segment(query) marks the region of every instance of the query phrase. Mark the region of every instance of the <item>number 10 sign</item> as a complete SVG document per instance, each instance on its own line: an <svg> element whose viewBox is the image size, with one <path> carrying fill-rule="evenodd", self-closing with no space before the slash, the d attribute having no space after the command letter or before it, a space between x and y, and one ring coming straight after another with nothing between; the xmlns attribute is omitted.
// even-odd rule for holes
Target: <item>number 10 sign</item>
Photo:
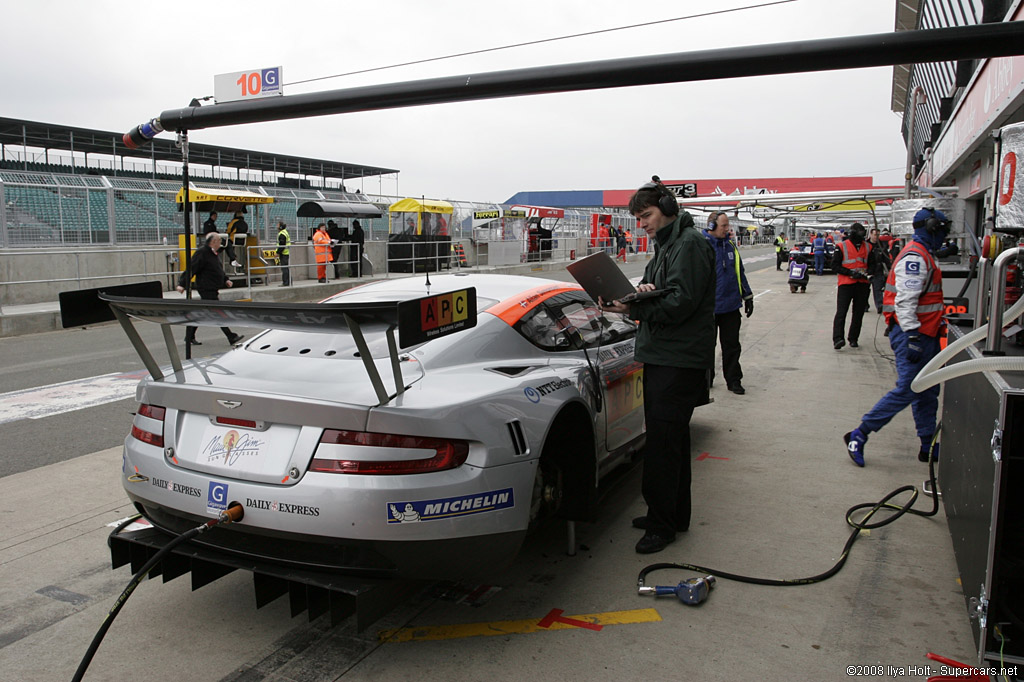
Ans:
<svg viewBox="0 0 1024 682"><path fill-rule="evenodd" d="M215 75L214 81L215 100L220 103L282 95L284 90L281 83L282 67L276 67Z"/></svg>

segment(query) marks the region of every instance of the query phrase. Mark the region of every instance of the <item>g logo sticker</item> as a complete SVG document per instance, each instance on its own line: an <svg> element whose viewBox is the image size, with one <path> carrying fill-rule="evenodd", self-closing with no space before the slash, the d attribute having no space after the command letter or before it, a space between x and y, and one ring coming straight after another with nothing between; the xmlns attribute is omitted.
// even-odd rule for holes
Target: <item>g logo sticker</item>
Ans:
<svg viewBox="0 0 1024 682"><path fill-rule="evenodd" d="M531 387L524 388L524 393L526 397L530 402L535 403L539 403L541 397L537 390Z"/></svg>

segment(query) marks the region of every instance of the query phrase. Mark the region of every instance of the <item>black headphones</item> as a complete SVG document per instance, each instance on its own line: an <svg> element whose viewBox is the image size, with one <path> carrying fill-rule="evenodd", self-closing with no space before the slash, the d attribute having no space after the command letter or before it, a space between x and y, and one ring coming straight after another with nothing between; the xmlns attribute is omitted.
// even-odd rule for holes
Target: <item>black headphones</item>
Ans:
<svg viewBox="0 0 1024 682"><path fill-rule="evenodd" d="M655 190L659 195L657 206L664 215L671 217L678 215L679 211L678 203L676 198L661 182L659 176L653 175L651 183L646 183L640 187L640 191L649 190Z"/></svg>
<svg viewBox="0 0 1024 682"><path fill-rule="evenodd" d="M718 217L723 214L720 212L712 212L708 218L708 229L711 230L715 229Z"/></svg>
<svg viewBox="0 0 1024 682"><path fill-rule="evenodd" d="M935 209L930 207L926 207L922 210L930 211L931 215L923 224L924 227L929 234L935 234L941 231L945 233L949 232L951 221L947 219L944 220L937 217ZM917 227L918 223L913 226Z"/></svg>

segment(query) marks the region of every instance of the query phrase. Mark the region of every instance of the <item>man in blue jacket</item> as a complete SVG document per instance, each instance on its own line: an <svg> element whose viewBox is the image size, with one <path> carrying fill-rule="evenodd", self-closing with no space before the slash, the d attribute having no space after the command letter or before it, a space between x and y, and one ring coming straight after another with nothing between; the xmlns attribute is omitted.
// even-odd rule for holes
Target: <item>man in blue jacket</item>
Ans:
<svg viewBox="0 0 1024 682"><path fill-rule="evenodd" d="M826 253L826 241L823 234L819 233L814 237L812 244L812 249L814 257L814 261L815 271L818 276L823 275Z"/></svg>
<svg viewBox="0 0 1024 682"><path fill-rule="evenodd" d="M724 213L711 213L705 236L715 252L716 293L715 310L715 320L722 351L723 370L728 390L740 395L744 394L745 390L741 383L742 373L740 362L741 347L739 336L741 322L740 307L744 308L747 318L752 315L754 307L753 295L747 280L738 249L729 237L729 217Z"/></svg>

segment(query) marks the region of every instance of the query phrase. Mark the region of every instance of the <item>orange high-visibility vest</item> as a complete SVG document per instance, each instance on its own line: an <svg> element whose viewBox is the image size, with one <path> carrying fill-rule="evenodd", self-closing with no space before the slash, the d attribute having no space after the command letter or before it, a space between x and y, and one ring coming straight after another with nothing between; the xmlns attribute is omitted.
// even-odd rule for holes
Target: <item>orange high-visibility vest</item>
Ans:
<svg viewBox="0 0 1024 682"><path fill-rule="evenodd" d="M860 248L854 247L851 241L845 240L840 245L843 255L842 266L848 269L861 269L866 270L867 266L868 247L866 242L862 243ZM852 284L860 282L865 284L867 280L857 279L844 274L838 274L837 279L839 285Z"/></svg>
<svg viewBox="0 0 1024 682"><path fill-rule="evenodd" d="M942 274L933 257L923 245L915 241L910 241L899 253L893 263L893 268L888 275L883 296L883 311L887 323L894 324L898 323L895 312L895 302L897 291L895 285L895 274L896 264L907 254L912 252L924 258L928 271L925 284L917 304L916 313L920 323L920 333L936 337L945 325L942 285Z"/></svg>
<svg viewBox="0 0 1024 682"><path fill-rule="evenodd" d="M329 261L333 261L333 257L330 246L330 237L325 233L318 230L313 234L313 240L315 245L315 259L317 263L325 263Z"/></svg>

